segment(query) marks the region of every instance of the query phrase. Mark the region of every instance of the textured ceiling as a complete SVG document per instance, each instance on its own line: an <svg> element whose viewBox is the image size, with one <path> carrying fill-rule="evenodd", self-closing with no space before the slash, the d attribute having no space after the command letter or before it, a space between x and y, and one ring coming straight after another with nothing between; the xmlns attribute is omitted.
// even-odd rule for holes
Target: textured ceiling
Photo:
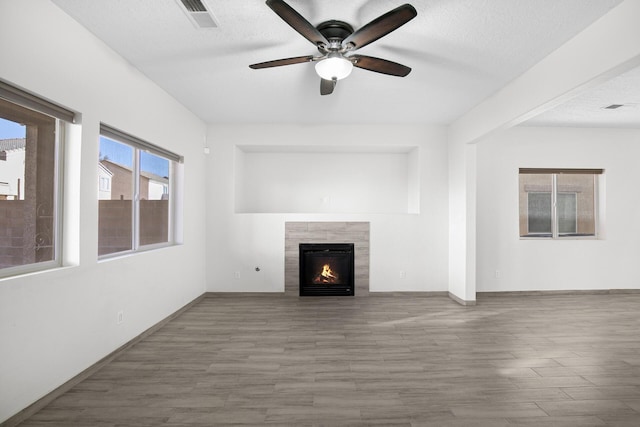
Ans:
<svg viewBox="0 0 640 427"><path fill-rule="evenodd" d="M319 96L319 79L310 63L258 70L250 70L248 64L287 57L317 54L315 47L287 25L261 0L203 0L219 24L217 29L197 29L192 25L177 0L52 0L59 6L193 112L209 123L450 123L511 81L618 4L621 0L412 0L419 16L394 32L362 49L359 53L388 59L412 67L413 71L405 78L393 77L358 69L339 83L331 96ZM380 0L341 1L337 0L288 0L289 4L314 25L329 19L343 20L357 28L399 5L403 1ZM567 114L557 109L558 115Z"/></svg>
<svg viewBox="0 0 640 427"><path fill-rule="evenodd" d="M561 105L549 110L529 121L526 125L563 126L603 127L640 128L640 68L636 68L612 79L588 91L581 94ZM613 105L620 105L620 108L605 108Z"/></svg>

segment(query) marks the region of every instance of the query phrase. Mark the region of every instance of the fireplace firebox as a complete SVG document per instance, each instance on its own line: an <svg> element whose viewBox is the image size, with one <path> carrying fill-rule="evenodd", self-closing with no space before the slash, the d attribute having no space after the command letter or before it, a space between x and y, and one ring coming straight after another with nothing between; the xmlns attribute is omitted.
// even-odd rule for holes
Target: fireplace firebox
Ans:
<svg viewBox="0 0 640 427"><path fill-rule="evenodd" d="M354 296L355 287L354 278L354 243L301 243L299 247L300 287L300 296Z"/></svg>

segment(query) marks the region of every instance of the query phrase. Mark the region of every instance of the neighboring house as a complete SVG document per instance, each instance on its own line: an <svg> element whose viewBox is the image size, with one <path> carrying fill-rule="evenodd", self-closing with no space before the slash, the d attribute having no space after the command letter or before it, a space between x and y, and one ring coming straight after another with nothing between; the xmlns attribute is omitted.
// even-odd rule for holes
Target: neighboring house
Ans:
<svg viewBox="0 0 640 427"><path fill-rule="evenodd" d="M99 200L111 200L111 190L113 173L105 166L99 162L98 165L98 187Z"/></svg>
<svg viewBox="0 0 640 427"><path fill-rule="evenodd" d="M106 159L99 162L99 174L102 167L111 174L110 189L111 199L132 200L133 193L132 176L132 169ZM168 199L168 186L169 182L168 178L146 172L142 172L140 178L140 200L164 200Z"/></svg>
<svg viewBox="0 0 640 427"><path fill-rule="evenodd" d="M25 164L26 142L26 138L14 138L12 139L4 139L0 140L0 200L13 200L17 199L24 200L24 176Z"/></svg>
<svg viewBox="0 0 640 427"><path fill-rule="evenodd" d="M148 190L148 200L168 200L169 194L169 181L167 177L163 177L152 173L146 172L141 172L141 178L147 180ZM142 180L141 181L141 187L142 185Z"/></svg>
<svg viewBox="0 0 640 427"><path fill-rule="evenodd" d="M4 182L0 181L0 200L10 200L14 198L14 193L10 185L6 182Z"/></svg>
<svg viewBox="0 0 640 427"><path fill-rule="evenodd" d="M106 159L98 162L104 167L112 173L111 182L111 199L132 200L133 195L132 176L132 172L130 168L121 165L110 161Z"/></svg>

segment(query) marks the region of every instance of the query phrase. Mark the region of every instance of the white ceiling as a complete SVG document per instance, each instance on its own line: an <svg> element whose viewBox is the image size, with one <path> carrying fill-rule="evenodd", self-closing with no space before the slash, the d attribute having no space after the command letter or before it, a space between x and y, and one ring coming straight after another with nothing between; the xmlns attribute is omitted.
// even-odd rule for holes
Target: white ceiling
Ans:
<svg viewBox="0 0 640 427"><path fill-rule="evenodd" d="M597 127L640 128L640 68L635 68L575 97L567 102L545 112L527 122L528 125L547 126L572 126ZM614 105L621 105L621 107L613 109L605 108Z"/></svg>
<svg viewBox="0 0 640 427"><path fill-rule="evenodd" d="M412 72L405 78L393 77L358 69L339 83L332 96L319 95L319 80L311 63L257 70L248 69L249 64L288 57L317 54L315 47L285 23L261 0L203 0L220 25L216 29L198 29L189 21L178 0L51 0L206 122L217 123L422 123L449 124L521 74L618 4L621 0L409 0L419 13L416 18L394 32L362 49L359 53L388 59L412 67ZM640 71L635 70L542 115L535 124L583 123L594 118L593 107L597 106L597 113L629 112L637 125L640 121L638 116ZM344 20L357 28L401 4L402 0L358 0L349 2L336 0L287 0L289 4L314 25L330 19ZM606 105L625 102L636 106L610 111L600 109Z"/></svg>

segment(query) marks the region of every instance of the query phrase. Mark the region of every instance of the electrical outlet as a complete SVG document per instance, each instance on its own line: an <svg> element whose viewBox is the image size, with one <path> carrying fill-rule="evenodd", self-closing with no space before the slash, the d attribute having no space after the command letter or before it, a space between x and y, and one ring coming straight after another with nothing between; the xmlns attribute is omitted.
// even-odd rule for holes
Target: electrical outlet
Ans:
<svg viewBox="0 0 640 427"><path fill-rule="evenodd" d="M495 270L495 278L500 278L501 274L500 270Z"/></svg>
<svg viewBox="0 0 640 427"><path fill-rule="evenodd" d="M405 279L406 277L406 272L403 270L402 269L399 273L400 280L401 279Z"/></svg>
<svg viewBox="0 0 640 427"><path fill-rule="evenodd" d="M241 275L240 276L240 271L235 271L234 276L235 279L240 279Z"/></svg>
<svg viewBox="0 0 640 427"><path fill-rule="evenodd" d="M123 318L123 311L119 311L117 314L117 324L122 324L124 319Z"/></svg>

